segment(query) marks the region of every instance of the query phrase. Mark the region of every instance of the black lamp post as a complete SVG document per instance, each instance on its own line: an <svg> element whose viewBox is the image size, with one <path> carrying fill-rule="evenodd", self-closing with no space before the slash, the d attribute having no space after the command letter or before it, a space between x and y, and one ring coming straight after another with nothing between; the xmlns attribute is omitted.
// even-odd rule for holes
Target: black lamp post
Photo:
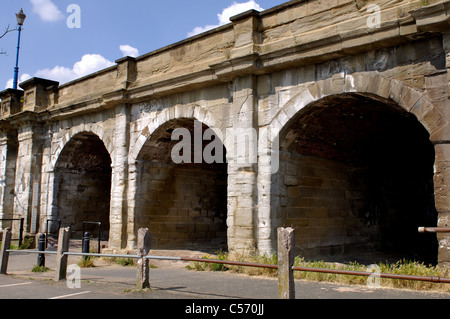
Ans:
<svg viewBox="0 0 450 319"><path fill-rule="evenodd" d="M25 20L26 16L23 11L22 8L19 13L16 14L17 22L19 27L18 28L19 33L18 34L17 54L16 57L16 64L14 70L14 72L13 89L17 90L18 82L18 78L19 68L18 66L19 60L20 40L21 36L22 26Z"/></svg>

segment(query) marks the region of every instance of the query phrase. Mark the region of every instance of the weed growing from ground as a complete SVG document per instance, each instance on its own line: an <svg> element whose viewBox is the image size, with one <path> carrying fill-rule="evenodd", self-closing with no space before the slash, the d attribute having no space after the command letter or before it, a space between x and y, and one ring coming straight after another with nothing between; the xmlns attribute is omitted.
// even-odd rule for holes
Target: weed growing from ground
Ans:
<svg viewBox="0 0 450 319"><path fill-rule="evenodd" d="M381 273L419 276L448 278L450 272L446 267L442 268L404 259L394 263L380 263L376 265L381 268ZM230 271L238 273L244 273L251 276L266 276L277 277L277 269L251 267L197 262L192 262L187 268L191 270L200 271ZM368 277L314 272L294 271L294 278L301 280L324 282L331 282L343 284L366 285ZM236 253L230 254L220 251L215 255L207 255L203 258L211 260L224 260L273 265L278 264L277 255L260 255L248 253ZM450 292L449 284L444 284L421 281L382 278L381 281L381 287L402 288L417 290L432 290ZM363 272L367 272L367 265L363 265L356 262L351 262L346 264L336 263L331 263L323 261L310 261L300 257L295 258L294 266L310 268L332 269Z"/></svg>

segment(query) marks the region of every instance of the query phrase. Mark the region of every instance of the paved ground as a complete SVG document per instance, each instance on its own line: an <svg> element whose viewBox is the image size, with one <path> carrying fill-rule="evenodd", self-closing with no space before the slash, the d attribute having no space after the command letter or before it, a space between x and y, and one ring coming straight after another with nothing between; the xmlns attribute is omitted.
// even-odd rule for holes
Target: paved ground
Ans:
<svg viewBox="0 0 450 319"><path fill-rule="evenodd" d="M54 282L55 272L55 255L46 255L46 266L52 270L45 273L32 273L31 270L37 262L37 254L10 254L7 276L0 276L0 299L144 299L215 300L263 300L278 299L277 280L274 278L258 278L227 272L197 272L184 268L189 263L178 261L151 261L157 268L150 270L151 284L151 289L144 291L136 291L135 287L136 279L136 269L132 267L124 267L107 262L97 261L95 268L84 268L80 270L81 277L80 288L67 287L75 281L61 282ZM370 289L364 286L348 286L333 284L314 283L298 280L296 284L296 299L368 299L372 300L387 299L409 299L450 300L450 293L428 293L394 289ZM76 264L80 257L70 256L68 264ZM163 255L168 252L155 252L159 255Z"/></svg>

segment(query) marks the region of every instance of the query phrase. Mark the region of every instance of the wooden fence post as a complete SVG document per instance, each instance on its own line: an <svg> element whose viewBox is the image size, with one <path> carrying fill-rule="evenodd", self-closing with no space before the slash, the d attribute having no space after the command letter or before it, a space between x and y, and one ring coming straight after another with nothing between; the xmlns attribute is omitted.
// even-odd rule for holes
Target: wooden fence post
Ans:
<svg viewBox="0 0 450 319"><path fill-rule="evenodd" d="M9 258L9 252L5 251L10 249L11 239L12 235L10 229L5 229L3 232L3 236L1 249L0 254L0 274L6 275L7 273L7 269Z"/></svg>
<svg viewBox="0 0 450 319"><path fill-rule="evenodd" d="M137 244L138 254L142 257L138 260L137 273L137 282L136 280L137 289L143 289L150 288L149 271L149 260L145 257L149 254L150 250L151 242L151 235L148 228L142 228L138 230L138 240Z"/></svg>
<svg viewBox="0 0 450 319"><path fill-rule="evenodd" d="M69 248L70 232L70 228L68 227L66 228L60 228L59 233L57 250L56 271L56 276L55 280L58 281L62 280L66 280L67 272L68 256L63 253L68 252Z"/></svg>
<svg viewBox="0 0 450 319"><path fill-rule="evenodd" d="M295 299L295 287L293 269L292 269L294 262L295 254L294 256L295 240L295 233L294 229L290 228L278 228L278 279L279 295L279 299Z"/></svg>

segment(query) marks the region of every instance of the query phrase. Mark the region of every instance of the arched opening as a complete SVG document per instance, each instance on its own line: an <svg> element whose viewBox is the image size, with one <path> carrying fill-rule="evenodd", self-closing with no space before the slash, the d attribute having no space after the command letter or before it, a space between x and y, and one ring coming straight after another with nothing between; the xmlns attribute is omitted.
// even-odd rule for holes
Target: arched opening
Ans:
<svg viewBox="0 0 450 319"><path fill-rule="evenodd" d="M354 260L362 262L381 262L403 259L413 259L428 263L437 263L437 245L436 236L425 236L417 232L420 225L437 225L437 215L434 202L433 169L435 154L428 133L415 117L393 102L373 96L354 93L330 96L308 105L289 121L280 134L280 170L272 179L273 190L272 197L275 224L296 227L296 247L300 255L310 258L334 261L345 260Z"/></svg>
<svg viewBox="0 0 450 319"><path fill-rule="evenodd" d="M212 252L227 248L227 229L226 225L227 211L227 169L225 149L221 141L206 125L192 119L183 118L169 121L159 127L146 142L142 148L137 159L138 171L135 224L137 229L144 227L149 229L152 235L152 248L159 249L189 249ZM214 162L204 160L204 156L208 149L215 158ZM174 155L183 157L184 161L180 158L174 159ZM179 146L186 143L184 148Z"/></svg>
<svg viewBox="0 0 450 319"><path fill-rule="evenodd" d="M109 219L112 169L110 156L103 143L98 136L92 133L85 132L76 135L67 143L61 153L55 166L55 197L57 216L61 221L61 226L71 227L71 238L82 239L82 228L94 237L98 232L98 224L85 223L83 228L83 222L101 222L101 239L107 241L109 237Z"/></svg>

